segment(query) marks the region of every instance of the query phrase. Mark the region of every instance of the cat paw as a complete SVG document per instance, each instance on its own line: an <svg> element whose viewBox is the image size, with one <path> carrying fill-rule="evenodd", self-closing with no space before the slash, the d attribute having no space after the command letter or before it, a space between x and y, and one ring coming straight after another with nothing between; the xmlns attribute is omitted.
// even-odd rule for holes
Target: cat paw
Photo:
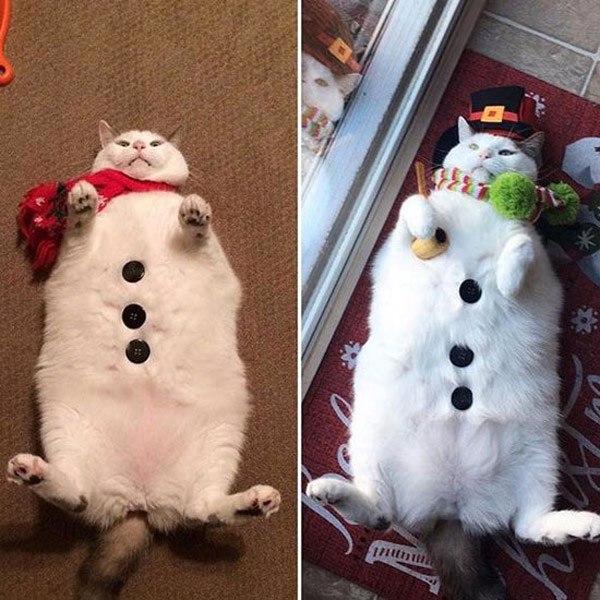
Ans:
<svg viewBox="0 0 600 600"><path fill-rule="evenodd" d="M18 485L36 485L40 483L44 480L45 470L47 464L44 460L37 456L23 453L15 456L9 460L7 467L7 480Z"/></svg>
<svg viewBox="0 0 600 600"><path fill-rule="evenodd" d="M330 505L341 514L346 521L364 526L368 529L377 530L387 530L391 525L391 519L387 516L376 506L365 499L353 484L329 477L323 477L310 482L306 489L306 494L316 502L324 506Z"/></svg>
<svg viewBox="0 0 600 600"><path fill-rule="evenodd" d="M208 229L212 216L212 211L210 205L198 195L189 195L183 199L182 203L179 210L179 220L183 230L195 237L201 238L207 235Z"/></svg>
<svg viewBox="0 0 600 600"><path fill-rule="evenodd" d="M432 237L437 227L435 212L433 208L423 195L413 195L406 199L402 205L400 215L406 224L409 231L414 238L428 239Z"/></svg>
<svg viewBox="0 0 600 600"><path fill-rule="evenodd" d="M600 541L600 515L591 512L566 510L564 511L556 511L549 513L528 527L522 528L516 532L518 536L528 540L544 544L550 544L554 545L565 544L578 539L594 542Z"/></svg>
<svg viewBox="0 0 600 600"><path fill-rule="evenodd" d="M270 486L262 485L256 485L249 489L246 493L241 507L236 510L236 515L254 517L259 516L263 516L267 518L279 511L281 503L281 497L279 492Z"/></svg>
<svg viewBox="0 0 600 600"><path fill-rule="evenodd" d="M347 494L347 484L332 478L319 478L308 483L306 490L306 494L313 500L322 505L337 505Z"/></svg>
<svg viewBox="0 0 600 600"><path fill-rule="evenodd" d="M535 253L532 241L528 236L521 234L517 234L508 240L499 257L497 267L496 280L498 288L502 295L508 298L516 296L523 286L529 269L535 258Z"/></svg>
<svg viewBox="0 0 600 600"><path fill-rule="evenodd" d="M67 197L67 203L69 214L72 218L76 226L79 226L90 219L96 213L98 201L98 195L95 187L86 181L80 181L74 185Z"/></svg>

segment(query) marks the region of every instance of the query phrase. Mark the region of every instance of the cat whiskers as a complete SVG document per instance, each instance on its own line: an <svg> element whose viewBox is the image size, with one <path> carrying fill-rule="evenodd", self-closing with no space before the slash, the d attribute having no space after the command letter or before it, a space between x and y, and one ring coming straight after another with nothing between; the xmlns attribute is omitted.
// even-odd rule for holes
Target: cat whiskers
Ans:
<svg viewBox="0 0 600 600"><path fill-rule="evenodd" d="M426 181L430 182L434 173L439 167L432 164L430 159L418 154L415 157L415 163L418 161L422 163L425 167L424 171L425 175Z"/></svg>

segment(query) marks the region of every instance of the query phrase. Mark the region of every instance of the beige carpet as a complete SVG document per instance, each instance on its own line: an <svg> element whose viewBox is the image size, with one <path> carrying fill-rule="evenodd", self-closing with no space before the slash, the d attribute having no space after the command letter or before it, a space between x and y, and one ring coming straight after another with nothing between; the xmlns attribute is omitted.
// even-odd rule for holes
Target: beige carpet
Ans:
<svg viewBox="0 0 600 600"><path fill-rule="evenodd" d="M17 72L13 83L0 90L0 366L0 400L1 404L0 457L2 464L15 452L36 449L37 442L32 373L40 343L42 320L41 287L30 280L30 268L16 244L15 210L24 190L42 180L71 177L88 170L97 147L97 122L103 117L118 128L144 127L166 133L181 122L187 128L183 148L195 178L186 188L200 193L212 203L216 228L246 291L241 319L241 352L247 364L255 405L238 488L264 481L282 490L284 507L272 520L237 529L212 530L205 540L200 534L182 535L157 543L122 595L126 599L287 599L296 597L296 155L295 133L296 49L295 1L289 0L214 0L203 2L187 0L84 2L23 0L15 2L6 51ZM0 598L14 600L70 599L77 568L82 559L90 532L58 511L38 501L29 491L0 482Z"/></svg>

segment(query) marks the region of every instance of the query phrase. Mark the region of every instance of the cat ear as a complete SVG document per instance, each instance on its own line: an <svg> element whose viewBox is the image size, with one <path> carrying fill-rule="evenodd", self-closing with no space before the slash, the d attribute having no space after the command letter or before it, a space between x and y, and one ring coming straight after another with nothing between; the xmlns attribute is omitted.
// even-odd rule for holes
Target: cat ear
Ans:
<svg viewBox="0 0 600 600"><path fill-rule="evenodd" d="M340 90L344 97L347 97L355 88L358 84L361 78L361 74L357 73L352 73L346 75L336 76L336 81Z"/></svg>
<svg viewBox="0 0 600 600"><path fill-rule="evenodd" d="M457 125L459 142L462 142L471 137L476 133L464 117L460 116L459 115Z"/></svg>
<svg viewBox="0 0 600 600"><path fill-rule="evenodd" d="M113 140L118 134L105 120L101 120L99 124L99 134L101 145L103 148Z"/></svg>
<svg viewBox="0 0 600 600"><path fill-rule="evenodd" d="M176 146L179 146L181 142L183 131L183 125L178 125L167 138L170 143Z"/></svg>
<svg viewBox="0 0 600 600"><path fill-rule="evenodd" d="M516 143L522 151L529 156L537 160L541 159L542 149L545 139L545 132L536 132L524 140Z"/></svg>

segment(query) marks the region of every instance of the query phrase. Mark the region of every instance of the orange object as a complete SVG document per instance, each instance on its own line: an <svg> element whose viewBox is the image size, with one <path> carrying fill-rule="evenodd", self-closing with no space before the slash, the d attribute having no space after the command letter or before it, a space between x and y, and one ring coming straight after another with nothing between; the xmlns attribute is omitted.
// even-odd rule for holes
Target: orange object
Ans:
<svg viewBox="0 0 600 600"><path fill-rule="evenodd" d="M9 26L11 13L11 0L0 0L0 86L5 85L11 82L14 76L14 70L12 66L4 56L4 45Z"/></svg>
<svg viewBox="0 0 600 600"><path fill-rule="evenodd" d="M415 166L416 176L417 178L418 192L420 195L427 196L427 189L425 173L425 168L423 163L419 161L415 161Z"/></svg>

